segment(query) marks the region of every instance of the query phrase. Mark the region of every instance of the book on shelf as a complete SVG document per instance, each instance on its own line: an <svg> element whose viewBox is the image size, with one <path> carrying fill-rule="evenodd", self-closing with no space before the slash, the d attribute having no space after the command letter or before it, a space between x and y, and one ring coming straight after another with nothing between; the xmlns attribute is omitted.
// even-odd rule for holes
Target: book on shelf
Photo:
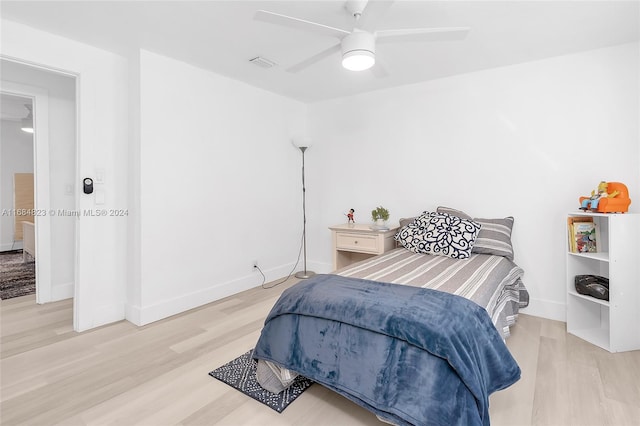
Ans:
<svg viewBox="0 0 640 426"><path fill-rule="evenodd" d="M568 247L570 252L576 252L576 242L574 234L574 228L573 224L576 222L593 222L593 219L590 217L581 216L571 217L571 216L567 218L568 243Z"/></svg>
<svg viewBox="0 0 640 426"><path fill-rule="evenodd" d="M568 224L569 250L573 253L594 253L598 252L598 234L597 226L591 217L568 217Z"/></svg>

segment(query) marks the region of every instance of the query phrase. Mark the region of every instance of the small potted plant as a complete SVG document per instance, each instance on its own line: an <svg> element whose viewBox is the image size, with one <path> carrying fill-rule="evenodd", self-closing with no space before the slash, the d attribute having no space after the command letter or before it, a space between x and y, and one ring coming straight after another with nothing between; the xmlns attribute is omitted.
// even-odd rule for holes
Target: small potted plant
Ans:
<svg viewBox="0 0 640 426"><path fill-rule="evenodd" d="M373 221L377 229L386 229L386 222L389 218L389 212L385 207L379 206L372 210L371 215Z"/></svg>

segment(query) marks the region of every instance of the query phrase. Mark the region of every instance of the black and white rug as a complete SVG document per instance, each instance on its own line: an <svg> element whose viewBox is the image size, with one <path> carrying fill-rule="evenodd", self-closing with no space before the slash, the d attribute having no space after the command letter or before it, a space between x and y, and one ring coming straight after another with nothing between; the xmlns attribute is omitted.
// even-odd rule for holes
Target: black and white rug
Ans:
<svg viewBox="0 0 640 426"><path fill-rule="evenodd" d="M0 253L0 299L4 300L25 295L34 294L36 290L35 285L35 260L28 255L27 263L23 263L23 255L22 250L14 250Z"/></svg>
<svg viewBox="0 0 640 426"><path fill-rule="evenodd" d="M289 388L278 394L271 393L260 386L256 379L256 375L257 361L253 359L253 349L220 367L210 372L209 375L229 385L248 396L266 405L279 413L280 413L309 387L314 382L309 379L299 376Z"/></svg>

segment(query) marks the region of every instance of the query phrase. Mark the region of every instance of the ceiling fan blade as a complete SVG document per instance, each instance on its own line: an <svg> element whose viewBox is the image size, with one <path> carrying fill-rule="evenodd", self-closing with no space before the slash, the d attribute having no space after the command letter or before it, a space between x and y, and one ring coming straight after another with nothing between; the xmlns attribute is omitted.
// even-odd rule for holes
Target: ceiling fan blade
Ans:
<svg viewBox="0 0 640 426"><path fill-rule="evenodd" d="M369 0L359 19L357 20L356 25L357 28L368 32L374 32L375 29L380 20L386 13L395 1L393 0Z"/></svg>
<svg viewBox="0 0 640 426"><path fill-rule="evenodd" d="M376 31L376 43L403 42L416 42L439 41L452 41L464 39L470 31L470 27L450 27L446 28L426 28L410 29L388 30Z"/></svg>
<svg viewBox="0 0 640 426"><path fill-rule="evenodd" d="M267 11L259 10L254 14L254 19L256 20L273 24L285 26L296 29L339 38L340 39L351 33L344 30L313 22Z"/></svg>
<svg viewBox="0 0 640 426"><path fill-rule="evenodd" d="M303 61L286 69L286 71L292 73L296 73L306 68L335 53L341 51L341 45L342 44L338 43Z"/></svg>

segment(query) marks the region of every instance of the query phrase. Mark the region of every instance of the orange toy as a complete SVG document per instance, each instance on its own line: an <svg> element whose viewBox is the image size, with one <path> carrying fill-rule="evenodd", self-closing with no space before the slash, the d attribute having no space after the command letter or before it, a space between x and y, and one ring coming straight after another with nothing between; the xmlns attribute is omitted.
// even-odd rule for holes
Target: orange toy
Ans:
<svg viewBox="0 0 640 426"><path fill-rule="evenodd" d="M623 213L627 212L631 201L628 194L628 190L625 184L618 182L601 182L598 188L598 192L602 195L598 201L596 209L589 209L595 212L602 213ZM581 207L585 201L590 199L591 197L580 197L579 199ZM593 198L595 190L592 194Z"/></svg>

